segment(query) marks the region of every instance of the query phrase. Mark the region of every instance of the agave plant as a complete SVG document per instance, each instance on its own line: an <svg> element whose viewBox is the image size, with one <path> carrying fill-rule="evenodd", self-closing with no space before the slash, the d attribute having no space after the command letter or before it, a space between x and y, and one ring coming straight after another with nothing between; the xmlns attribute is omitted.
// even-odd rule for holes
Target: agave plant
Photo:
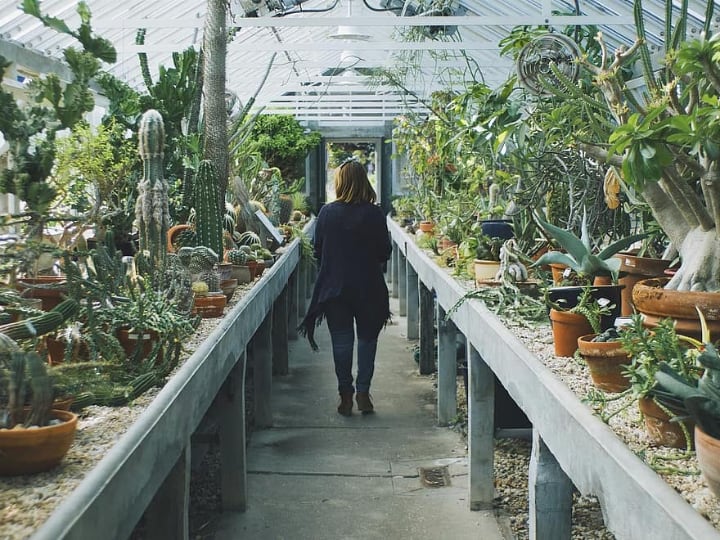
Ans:
<svg viewBox="0 0 720 540"><path fill-rule="evenodd" d="M646 233L631 235L616 241L595 254L594 254L587 226L587 217L584 212L581 227L581 237L579 238L572 232L561 228L545 221L538 217L537 219L542 228L559 243L566 252L552 251L545 254L536 261L532 266L538 266L550 264L562 264L567 266L577 275L580 280L591 283L595 276L610 276L613 282L617 282L621 260L614 255L646 237Z"/></svg>
<svg viewBox="0 0 720 540"><path fill-rule="evenodd" d="M702 312L696 307L701 321L702 329L702 339L701 352L697 358L698 363L705 368L702 376L696 381L684 377L665 363L660 364L659 371L655 373L655 378L659 385L683 401L689 414L700 428L708 435L720 440L720 354L715 346L711 341L707 324Z"/></svg>

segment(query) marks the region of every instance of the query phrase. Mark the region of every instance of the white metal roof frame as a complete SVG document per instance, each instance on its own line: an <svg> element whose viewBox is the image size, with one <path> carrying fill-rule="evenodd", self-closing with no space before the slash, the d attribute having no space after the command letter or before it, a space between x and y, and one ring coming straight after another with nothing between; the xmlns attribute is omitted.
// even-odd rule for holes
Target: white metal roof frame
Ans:
<svg viewBox="0 0 720 540"><path fill-rule="evenodd" d="M517 25L548 25L557 29L572 24L597 25L612 46L629 45L634 41L633 0L499 0L491 3L474 0L452 0L455 16L407 16L409 5L419 0L404 0L402 14L375 11L390 0L308 0L293 8L291 0L282 0L294 14L283 16L260 3L259 17L244 17L253 0L232 0L228 25L239 29L228 47L227 86L245 102L257 89L273 56L272 69L254 105L267 111L294 114L299 120L319 126L355 125L360 126L381 126L408 109L423 111L423 103L399 90L375 85L367 74L373 68L393 69L406 65L410 54L419 64L407 86L421 98L452 83L447 77L448 70L462 71L466 57L475 64L484 82L494 88L515 70L510 60L499 56L498 42ZM159 65L172 65L171 54L189 47L200 48L207 5L204 0L170 0L114 2L110 0L86 0L93 15L92 28L112 42L118 51L118 62L107 69L136 88L143 88L137 53L146 52L152 73L157 73ZM14 45L59 60L62 51L73 39L49 30L19 9L20 0L0 0L0 53ZM655 52L662 53L665 12L665 0L643 0L649 45ZM66 20L72 29L79 23L74 0L46 0L41 3L42 12ZM439 40L406 41L401 37L408 29L420 26L458 27L456 32ZM701 32L705 0L690 0L688 30L690 35ZM145 45L136 45L135 39L138 29L146 28ZM716 9L713 30L720 28L720 9ZM41 71L37 64L21 66L30 72ZM342 39L338 34L343 32L356 39Z"/></svg>

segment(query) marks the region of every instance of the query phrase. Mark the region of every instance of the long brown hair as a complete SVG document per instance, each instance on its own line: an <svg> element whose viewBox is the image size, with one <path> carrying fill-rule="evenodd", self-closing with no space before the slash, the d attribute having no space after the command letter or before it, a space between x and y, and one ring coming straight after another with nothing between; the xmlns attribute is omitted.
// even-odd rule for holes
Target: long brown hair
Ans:
<svg viewBox="0 0 720 540"><path fill-rule="evenodd" d="M358 162L350 160L345 162L336 169L335 176L335 187L336 199L342 202L351 203L366 202L375 203L376 199L376 193L370 183L364 166Z"/></svg>

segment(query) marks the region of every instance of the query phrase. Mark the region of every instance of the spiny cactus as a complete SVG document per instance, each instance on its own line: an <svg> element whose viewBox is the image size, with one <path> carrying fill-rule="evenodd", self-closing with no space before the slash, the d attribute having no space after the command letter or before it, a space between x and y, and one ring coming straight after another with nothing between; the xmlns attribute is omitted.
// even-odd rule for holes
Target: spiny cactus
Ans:
<svg viewBox="0 0 720 540"><path fill-rule="evenodd" d="M178 310L183 313L189 313L192 307L191 278L187 265L184 265L179 254L169 253L166 260L165 280L164 287L166 297L172 300L176 303Z"/></svg>
<svg viewBox="0 0 720 540"><path fill-rule="evenodd" d="M234 249L227 252L227 259L231 264L240 266L244 266L247 262L247 254L245 251L238 249Z"/></svg>
<svg viewBox="0 0 720 540"><path fill-rule="evenodd" d="M220 275L216 270L212 269L207 271L202 272L199 277L199 281L205 282L208 286L208 290L211 292L218 292L221 290L220 283L221 282Z"/></svg>
<svg viewBox="0 0 720 540"><path fill-rule="evenodd" d="M203 160L199 165L195 180L194 193L194 200L196 215L196 223L197 245L207 246L219 254L223 254L223 218L218 203L219 199L218 190L218 179L211 161Z"/></svg>
<svg viewBox="0 0 720 540"><path fill-rule="evenodd" d="M210 270L220 261L216 253L211 249L206 246L198 246L194 248L189 248L192 250L190 257L189 266L191 273L199 273ZM185 249L184 247L180 255L183 260L185 260Z"/></svg>
<svg viewBox="0 0 720 540"><path fill-rule="evenodd" d="M288 195L279 195L279 204L278 223L282 224L289 223L293 209L293 202L292 198Z"/></svg>
<svg viewBox="0 0 720 540"><path fill-rule="evenodd" d="M158 111L152 109L145 112L141 118L138 132L139 148L139 153L143 162L143 178L138 187L138 197L135 209L135 225L139 231L139 246L141 252L147 252L149 258L156 267L161 267L167 250L167 240L166 236L170 223L168 195L168 186L163 177L163 162L164 126L162 117Z"/></svg>
<svg viewBox="0 0 720 540"><path fill-rule="evenodd" d="M190 229L185 229L176 235L174 242L175 246L179 248L184 247L193 247L198 245L197 234L194 230Z"/></svg>

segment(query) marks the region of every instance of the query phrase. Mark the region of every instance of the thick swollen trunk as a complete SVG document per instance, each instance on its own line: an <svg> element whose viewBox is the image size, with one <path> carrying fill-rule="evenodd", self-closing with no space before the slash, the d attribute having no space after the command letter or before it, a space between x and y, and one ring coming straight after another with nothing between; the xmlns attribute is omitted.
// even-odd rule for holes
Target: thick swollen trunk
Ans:
<svg viewBox="0 0 720 540"><path fill-rule="evenodd" d="M678 271L667 285L667 289L682 290L720 291L720 240L715 229L706 230L696 227L685 238L680 244L676 244L682 263Z"/></svg>

